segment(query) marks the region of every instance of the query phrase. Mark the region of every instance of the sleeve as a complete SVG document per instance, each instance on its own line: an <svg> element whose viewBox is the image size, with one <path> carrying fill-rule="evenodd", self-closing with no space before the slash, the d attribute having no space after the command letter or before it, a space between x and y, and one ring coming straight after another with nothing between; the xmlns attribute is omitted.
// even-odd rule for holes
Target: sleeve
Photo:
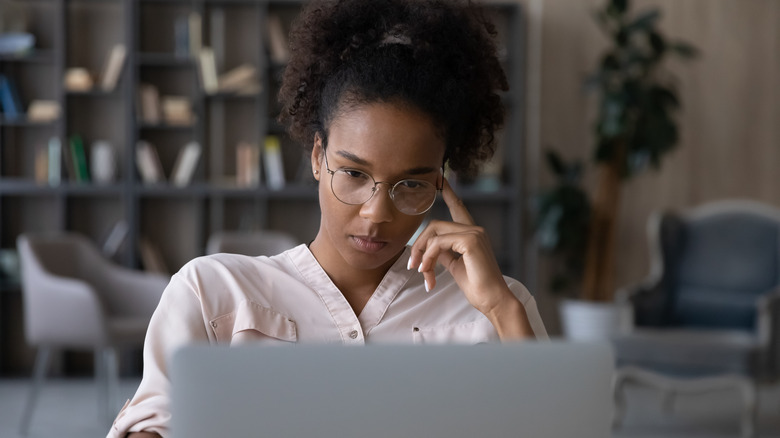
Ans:
<svg viewBox="0 0 780 438"><path fill-rule="evenodd" d="M549 337L537 307L535 299L523 284L513 278L505 277L505 280L510 289L520 301L523 305L530 325L533 330L537 340L549 340Z"/></svg>
<svg viewBox="0 0 780 438"><path fill-rule="evenodd" d="M147 431L157 433L164 437L169 435L170 410L169 403L169 394L170 384L168 368L172 354L178 347L189 343L210 341L210 336L204 322L203 312L196 285L188 280L186 275L181 271L174 275L165 290L149 324L144 344L143 359L144 363L142 380L133 398L126 403L116 418L106 438L122 438L129 432Z"/></svg>

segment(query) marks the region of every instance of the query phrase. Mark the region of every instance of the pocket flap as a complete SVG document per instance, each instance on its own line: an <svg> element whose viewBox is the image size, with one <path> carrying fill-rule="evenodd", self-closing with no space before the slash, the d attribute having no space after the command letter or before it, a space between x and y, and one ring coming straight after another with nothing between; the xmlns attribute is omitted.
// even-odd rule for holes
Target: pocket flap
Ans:
<svg viewBox="0 0 780 438"><path fill-rule="evenodd" d="M489 320L485 319L467 323L454 325L431 327L414 327L413 332L413 342L416 344L468 344L495 343L500 341L497 333Z"/></svg>
<svg viewBox="0 0 780 438"><path fill-rule="evenodd" d="M229 343L234 336L241 331L252 330L259 332L269 337L290 342L297 342L296 324L293 320L271 309L250 301L242 301L234 312L212 319L210 323L218 342Z"/></svg>

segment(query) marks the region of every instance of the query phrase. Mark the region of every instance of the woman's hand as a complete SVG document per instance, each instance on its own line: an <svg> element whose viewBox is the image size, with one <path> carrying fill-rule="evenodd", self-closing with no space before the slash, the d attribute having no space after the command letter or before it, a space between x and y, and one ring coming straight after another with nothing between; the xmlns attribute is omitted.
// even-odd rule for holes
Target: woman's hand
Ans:
<svg viewBox="0 0 780 438"><path fill-rule="evenodd" d="M444 179L443 196L453 221L431 221L412 246L408 269L417 268L425 277L426 289L431 290L435 287L435 267L437 262L443 265L451 274L471 305L487 316L498 332L502 340L523 338L533 336L524 308L507 286L490 245L488 237L484 229L475 225L471 216L463 203L456 195L446 179Z"/></svg>

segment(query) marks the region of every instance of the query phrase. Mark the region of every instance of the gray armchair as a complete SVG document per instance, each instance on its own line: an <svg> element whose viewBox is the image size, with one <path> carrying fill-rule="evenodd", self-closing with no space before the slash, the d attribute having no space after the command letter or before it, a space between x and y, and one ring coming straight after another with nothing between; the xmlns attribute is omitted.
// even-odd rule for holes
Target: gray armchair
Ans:
<svg viewBox="0 0 780 438"><path fill-rule="evenodd" d="M631 303L634 310L634 329L614 339L618 369L615 384L618 420L623 409L622 387L630 382L654 385L665 392L668 408L675 393L730 388L740 391L746 403L741 425L743 437L755 434L755 416L757 409L756 385L777 380L780 375L780 209L749 201L723 201L702 206L680 214L668 213L654 215L648 224L652 263L651 272L647 280L618 294L618 301Z"/></svg>
<svg viewBox="0 0 780 438"><path fill-rule="evenodd" d="M206 254L225 253L230 253L254 256L264 255L269 256L277 254L294 247L299 243L295 238L283 232L268 230L260 231L223 231L212 234L209 238L206 249Z"/></svg>
<svg viewBox="0 0 780 438"><path fill-rule="evenodd" d="M170 277L126 269L106 260L89 239L74 233L58 234L22 234L16 242L20 254L25 334L28 344L38 347L31 390L23 413L20 430L23 436L27 434L35 404L46 374L53 349L94 350L96 378L99 385L98 405L109 424L115 412L114 392L118 377L117 348L125 346L142 346L149 320Z"/></svg>

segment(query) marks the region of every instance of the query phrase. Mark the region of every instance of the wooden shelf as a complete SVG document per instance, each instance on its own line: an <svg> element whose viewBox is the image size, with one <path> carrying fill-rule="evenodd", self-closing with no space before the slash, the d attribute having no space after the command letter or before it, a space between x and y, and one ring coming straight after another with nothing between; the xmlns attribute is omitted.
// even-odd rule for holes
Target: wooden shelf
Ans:
<svg viewBox="0 0 780 438"><path fill-rule="evenodd" d="M174 270L200 253L211 233L248 226L288 231L301 241L309 241L318 230L311 228L319 212L317 185L293 181L301 160L307 160L299 145L294 145L275 117L279 110L274 103L285 64L271 61L264 36L267 15L277 13L288 21L305 0L80 0L78 9L65 0L38 0L55 8L31 8L30 21L52 33L44 39L55 46L20 56L0 55L0 63L22 88L22 98L29 99L30 87L43 88L42 95L61 104L62 119L46 123L0 117L0 172L19 177L0 177L0 247L13 247L15 236L30 229L50 228L79 231L99 239L118 219L127 222L133 237L148 235L160 242L164 254L176 259L166 260ZM523 72L507 71L511 90L500 95L508 114L502 138L513 149L504 151L507 184L492 192L461 184L455 190L477 216L481 210L501 213L499 229L487 231L502 234L502 246L495 249L502 266L510 266L509 275L518 276L522 259L522 235L525 204L520 169L523 140ZM34 182L36 151L52 137L61 138L63 151L68 151L67 137L73 134L82 135L88 159L91 145L98 140L109 140L116 152L118 181L111 185L81 184L65 180L55 187ZM252 96L229 93L206 94L201 86L199 59L175 55L175 22L194 12L202 16L204 42L215 46L219 70L246 63L257 66L262 89ZM212 175L235 175L237 143L262 144L268 134L281 137L287 185L278 191L263 185L247 188L209 181ZM150 186L142 183L137 170L135 146L140 139L150 142L158 152L165 174L169 176L186 140L199 142L203 147L190 184L180 188L167 182ZM126 44L127 54L116 90L107 92L97 88L82 93L62 89L62 76L67 67L83 66L97 72L111 46L119 42ZM190 125L145 124L138 115L138 99L140 83L154 84L161 96L187 96L198 121ZM502 34L521 39L515 48L507 47L504 65L509 70L523 67L522 38L524 25L523 8L510 0L499 0L488 5L507 18L502 25L514 26ZM129 267L138 267L137 245L126 245L120 258ZM62 174L66 179L68 166L63 155ZM95 37L87 40L78 32L93 32ZM52 11L67 11L68 16L53 16ZM224 26L209 27L224 20Z"/></svg>

